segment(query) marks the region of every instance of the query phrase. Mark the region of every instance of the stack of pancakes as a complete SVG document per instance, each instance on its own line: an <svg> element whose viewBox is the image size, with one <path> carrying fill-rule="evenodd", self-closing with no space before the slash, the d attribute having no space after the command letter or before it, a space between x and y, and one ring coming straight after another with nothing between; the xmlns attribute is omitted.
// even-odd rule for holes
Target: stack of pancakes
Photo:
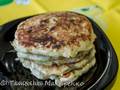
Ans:
<svg viewBox="0 0 120 90"><path fill-rule="evenodd" d="M96 37L93 31L92 26L89 20L84 16L80 14L72 12L66 11L68 12L62 12L46 13L35 16L28 19L24 21L19 24L15 33L15 38L12 44L17 52L17 55L24 67L25 67L31 70L31 73L35 76L40 79L53 79L58 86L62 86L64 83L71 82L75 81L78 77L87 72L90 68L94 66L96 62L95 55L95 48L93 42L94 42Z"/></svg>

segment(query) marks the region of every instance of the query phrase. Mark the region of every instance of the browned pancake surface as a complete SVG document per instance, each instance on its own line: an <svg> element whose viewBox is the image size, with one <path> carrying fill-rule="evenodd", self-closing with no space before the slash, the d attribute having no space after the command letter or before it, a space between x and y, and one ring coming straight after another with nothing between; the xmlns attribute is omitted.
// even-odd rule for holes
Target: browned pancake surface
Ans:
<svg viewBox="0 0 120 90"><path fill-rule="evenodd" d="M79 43L82 39L82 41L91 40L92 38L92 28L91 24L86 17L80 14L79 14L72 12L55 12L53 13L41 14L37 16L32 17L23 22L19 25L17 29L16 36L20 44L26 47L28 47L32 46L37 47L37 45L40 45L46 48L59 49L65 46L69 45L70 47L75 46L79 46Z"/></svg>

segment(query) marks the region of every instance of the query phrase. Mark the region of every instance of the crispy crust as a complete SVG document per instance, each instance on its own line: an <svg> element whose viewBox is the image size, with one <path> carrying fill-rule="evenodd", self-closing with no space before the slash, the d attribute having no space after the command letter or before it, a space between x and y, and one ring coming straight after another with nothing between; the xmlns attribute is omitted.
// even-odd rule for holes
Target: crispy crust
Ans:
<svg viewBox="0 0 120 90"><path fill-rule="evenodd" d="M35 47L40 46L45 48L60 49L63 47L67 46L72 47L76 47L74 46L80 47L80 41L94 41L92 33L93 33L92 26L88 19L84 16L80 14L72 12L57 12L53 13L41 14L40 15L30 18L25 21L24 21L19 25L15 34L15 38L18 40L19 44L20 44L25 47Z"/></svg>

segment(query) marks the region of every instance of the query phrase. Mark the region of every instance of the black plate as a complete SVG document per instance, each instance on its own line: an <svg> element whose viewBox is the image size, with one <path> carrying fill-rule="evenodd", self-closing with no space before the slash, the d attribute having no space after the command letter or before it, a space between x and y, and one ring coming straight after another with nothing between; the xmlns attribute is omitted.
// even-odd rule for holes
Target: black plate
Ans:
<svg viewBox="0 0 120 90"><path fill-rule="evenodd" d="M90 71L83 75L79 78L73 83L79 82L79 86L69 85L71 86L65 86L60 88L56 86L42 85L44 86L18 86L6 85L2 85L1 84L2 88L9 90L19 90L23 89L28 90L42 90L47 89L58 90L62 90L66 89L71 90L87 90L85 89L92 90L100 90L106 87L114 78L117 73L118 67L118 61L114 50L110 42L107 37L101 29L95 22L90 19L89 19L91 22L93 26L95 34L97 35L97 38L95 42L96 52L97 50L96 55L97 62L95 66L89 70ZM1 81L5 80L10 81L8 80L25 81L32 81L30 80L39 81L45 83L45 81L40 80L30 74L30 70L23 67L21 63L20 62L15 60L16 56L16 52L14 52L12 47L10 44L10 40L11 42L14 38L14 35L17 25L22 21L26 19L27 18L23 18L13 21L10 22L4 25L0 28L0 59L0 79ZM48 81L54 82L55 81L47 80Z"/></svg>

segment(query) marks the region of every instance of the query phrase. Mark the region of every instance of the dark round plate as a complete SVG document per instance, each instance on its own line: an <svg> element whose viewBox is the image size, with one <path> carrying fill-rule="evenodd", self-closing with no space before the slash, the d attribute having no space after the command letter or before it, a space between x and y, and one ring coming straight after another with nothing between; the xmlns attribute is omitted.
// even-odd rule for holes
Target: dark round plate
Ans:
<svg viewBox="0 0 120 90"><path fill-rule="evenodd" d="M18 86L7 84L7 86L5 82L5 85L0 83L1 87L8 90L19 90L23 89L28 90L42 90L47 89L58 90L62 90L66 89L71 90L87 90L85 89L92 90L99 90L103 89L113 80L117 73L118 67L118 61L114 50L110 42L105 34L101 29L95 22L90 19L89 19L91 22L93 26L94 31L97 37L97 38L94 44L95 44L96 52L96 58L97 62L95 66L88 71L90 72L88 72L77 79L74 83L79 83L79 85L70 85L61 87L61 88L54 85L53 86L45 85L38 86L34 85L28 86ZM23 18L13 21L10 22L4 25L0 28L0 81L5 81L7 80L8 82L12 80L17 81L37 81L41 82L45 84L45 81L37 79L37 78L32 75L29 69L24 68L20 62L16 60L15 60L17 56L16 57L16 53L10 43L14 38L14 34L18 24L22 21L26 19L27 18ZM55 81L47 80L46 81L54 82Z"/></svg>

